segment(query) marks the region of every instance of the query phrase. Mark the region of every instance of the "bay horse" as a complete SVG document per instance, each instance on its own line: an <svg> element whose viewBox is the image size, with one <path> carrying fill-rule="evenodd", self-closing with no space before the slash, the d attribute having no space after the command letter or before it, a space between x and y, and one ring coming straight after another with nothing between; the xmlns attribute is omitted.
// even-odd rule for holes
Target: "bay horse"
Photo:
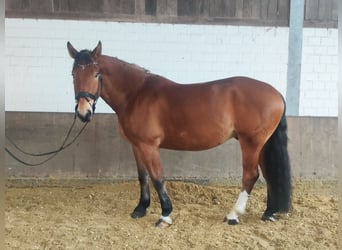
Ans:
<svg viewBox="0 0 342 250"><path fill-rule="evenodd" d="M246 77L234 77L204 83L180 84L150 72L134 64L128 63L113 57L102 55L102 45L100 41L93 50L84 50L78 51L67 41L68 52L74 60L72 71L76 103L75 112L83 122L90 122L94 115L96 102L100 96L117 114L120 133L132 146L137 168L140 187L140 198L138 204L131 214L132 219L145 216L150 203L149 177L159 197L162 213L155 226L163 228L172 225L170 214L173 208L166 189L160 157L160 148L195 151L208 149L219 145L233 137L239 141L242 153L242 188L235 204L223 221L232 225L240 223L238 216L245 213L248 198L259 175L259 165L267 184L267 206L261 218L268 221L275 221L275 213L288 211L291 206L291 177L287 143L287 123L285 113L285 101L279 92L269 84Z"/></svg>

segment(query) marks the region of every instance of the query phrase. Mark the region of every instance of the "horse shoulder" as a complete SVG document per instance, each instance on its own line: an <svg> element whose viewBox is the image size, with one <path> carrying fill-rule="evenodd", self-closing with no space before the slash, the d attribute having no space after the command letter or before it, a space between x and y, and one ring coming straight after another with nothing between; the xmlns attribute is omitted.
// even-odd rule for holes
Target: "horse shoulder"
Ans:
<svg viewBox="0 0 342 250"><path fill-rule="evenodd" d="M159 145L163 137L163 131L159 122L157 113L159 113L158 109L159 109L158 105L156 104L156 100L152 100L143 96L138 96L129 102L120 123L122 134L127 140L133 144L137 142L142 142L146 144L153 145Z"/></svg>

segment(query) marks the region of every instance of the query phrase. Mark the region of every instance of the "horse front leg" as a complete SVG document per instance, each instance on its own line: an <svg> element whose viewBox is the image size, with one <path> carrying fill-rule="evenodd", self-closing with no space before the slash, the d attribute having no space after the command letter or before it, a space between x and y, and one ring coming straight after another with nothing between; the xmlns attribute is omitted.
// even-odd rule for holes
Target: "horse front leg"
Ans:
<svg viewBox="0 0 342 250"><path fill-rule="evenodd" d="M147 211L147 209L150 205L150 194L148 180L148 175L145 169L142 169L138 164L138 172L140 187L140 197L139 202L137 206L134 210L131 215L132 218L140 218L145 216Z"/></svg>
<svg viewBox="0 0 342 250"><path fill-rule="evenodd" d="M167 192L165 184L165 182L162 178L153 180L153 183L156 190L157 191L161 206L162 212L162 214L156 224L157 227L164 228L168 227L172 224L172 220L170 216L171 213L173 208L172 209L172 204Z"/></svg>
<svg viewBox="0 0 342 250"><path fill-rule="evenodd" d="M161 167L159 148L154 146L146 145L141 145L135 148L135 153L138 158L142 160L144 166L145 166L152 181L159 198L162 211L161 217L159 219L156 223L156 227L164 228L169 226L173 223L170 215L172 211L172 204L170 199L168 195L163 176L162 165Z"/></svg>

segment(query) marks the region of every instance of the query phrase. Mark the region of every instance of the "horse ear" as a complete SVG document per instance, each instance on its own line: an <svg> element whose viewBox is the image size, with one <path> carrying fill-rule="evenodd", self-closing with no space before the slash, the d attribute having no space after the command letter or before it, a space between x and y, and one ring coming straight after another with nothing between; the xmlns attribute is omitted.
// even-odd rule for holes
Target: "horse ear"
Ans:
<svg viewBox="0 0 342 250"><path fill-rule="evenodd" d="M99 41L97 46L96 47L92 52L92 56L96 59L101 55L102 51L102 45L101 41Z"/></svg>
<svg viewBox="0 0 342 250"><path fill-rule="evenodd" d="M79 52L73 47L69 41L68 40L67 45L68 51L70 56L73 58L75 58L77 53Z"/></svg>

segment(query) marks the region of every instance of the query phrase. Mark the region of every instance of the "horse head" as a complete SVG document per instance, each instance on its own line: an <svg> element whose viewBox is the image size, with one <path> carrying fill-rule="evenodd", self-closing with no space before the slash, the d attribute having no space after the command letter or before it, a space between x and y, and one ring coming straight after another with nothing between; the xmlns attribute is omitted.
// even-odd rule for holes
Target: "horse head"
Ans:
<svg viewBox="0 0 342 250"><path fill-rule="evenodd" d="M70 42L67 43L68 51L70 55L74 60L72 71L73 81L75 94L75 98L76 102L75 111L80 120L84 122L90 122L94 114L95 110L96 103L100 95L101 90L102 80L97 61L97 58L101 55L102 45L99 40L98 44L92 51L88 50L84 50L78 51L72 46Z"/></svg>

